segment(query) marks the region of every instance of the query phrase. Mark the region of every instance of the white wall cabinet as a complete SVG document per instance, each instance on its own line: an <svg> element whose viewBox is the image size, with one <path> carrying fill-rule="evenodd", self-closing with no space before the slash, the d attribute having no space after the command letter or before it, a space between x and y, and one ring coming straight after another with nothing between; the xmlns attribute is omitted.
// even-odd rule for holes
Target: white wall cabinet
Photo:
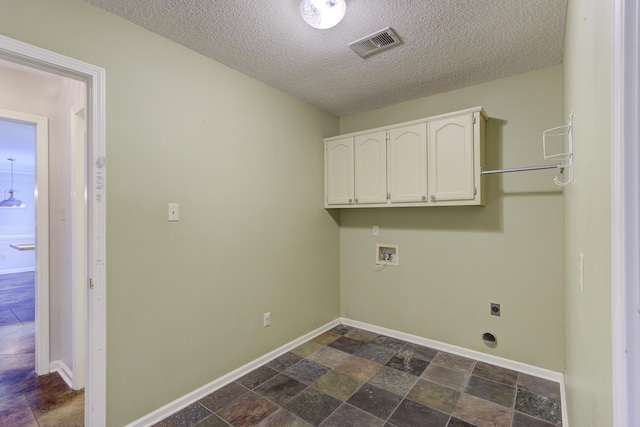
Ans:
<svg viewBox="0 0 640 427"><path fill-rule="evenodd" d="M388 158L388 177L389 203L396 204L415 202L424 204L427 200L427 149L426 126L425 122L417 124L390 129L388 133L389 137L387 142Z"/></svg>
<svg viewBox="0 0 640 427"><path fill-rule="evenodd" d="M471 109L375 129L325 139L325 208L336 208L420 206L483 205L481 173L484 145L484 128L487 117L481 106Z"/></svg>
<svg viewBox="0 0 640 427"><path fill-rule="evenodd" d="M474 138L473 125L474 117L471 113L431 121L427 122L429 144L428 161L428 184L430 201L435 203L449 201L473 200L477 192L474 165Z"/></svg>
<svg viewBox="0 0 640 427"><path fill-rule="evenodd" d="M362 135L358 135L354 137L355 177L354 183L355 189L355 195L354 202L357 204L377 204L386 203L387 199L386 146L386 136L385 132L374 132Z"/></svg>
<svg viewBox="0 0 640 427"><path fill-rule="evenodd" d="M354 203L354 156L353 137L347 137L325 141L325 201L326 205L348 205Z"/></svg>

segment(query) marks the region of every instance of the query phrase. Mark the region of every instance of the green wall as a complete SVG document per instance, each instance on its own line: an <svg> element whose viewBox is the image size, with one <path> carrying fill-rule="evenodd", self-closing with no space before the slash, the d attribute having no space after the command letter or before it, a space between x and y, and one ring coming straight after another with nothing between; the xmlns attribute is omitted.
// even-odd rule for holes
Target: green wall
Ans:
<svg viewBox="0 0 640 427"><path fill-rule="evenodd" d="M79 0L0 0L0 31L3 35L106 68L107 237L107 425L122 426L339 316L339 227L323 206L322 138L338 133L338 118ZM180 223L167 223L168 202L180 203ZM271 311L272 327L262 328L262 313Z"/></svg>
<svg viewBox="0 0 640 427"><path fill-rule="evenodd" d="M594 0L571 0L569 4L565 39L564 104L565 116L574 111L575 181L566 187L564 201L565 268L566 364L565 377L567 392L569 416L572 426L597 427L613 425L611 348L612 344L611 301L611 104L611 2ZM580 291L578 274L579 255L584 253L584 292Z"/></svg>
<svg viewBox="0 0 640 427"><path fill-rule="evenodd" d="M341 211L340 250L341 311L346 317L557 371L563 369L562 192L553 182L554 170L485 176L486 206L370 209L345 209ZM483 105L490 118L486 130L485 169L492 169L543 164L541 139L544 130L564 123L562 112L562 65L482 84L341 119L341 132L346 133ZM375 272L374 256L376 243L398 244L400 248L400 265ZM480 336L486 330L494 331L498 340L498 347L492 350L484 345ZM502 303L502 317L490 316L491 301ZM380 236L372 236L372 225L380 226Z"/></svg>

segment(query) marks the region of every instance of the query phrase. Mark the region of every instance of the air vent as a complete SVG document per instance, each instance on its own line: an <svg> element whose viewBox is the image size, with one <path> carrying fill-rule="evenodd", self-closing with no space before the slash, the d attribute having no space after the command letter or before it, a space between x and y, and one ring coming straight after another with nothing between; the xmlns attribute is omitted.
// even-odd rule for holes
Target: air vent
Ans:
<svg viewBox="0 0 640 427"><path fill-rule="evenodd" d="M377 32L349 44L349 47L353 50L360 56L364 58L372 54L397 45L403 43L391 28L387 28Z"/></svg>

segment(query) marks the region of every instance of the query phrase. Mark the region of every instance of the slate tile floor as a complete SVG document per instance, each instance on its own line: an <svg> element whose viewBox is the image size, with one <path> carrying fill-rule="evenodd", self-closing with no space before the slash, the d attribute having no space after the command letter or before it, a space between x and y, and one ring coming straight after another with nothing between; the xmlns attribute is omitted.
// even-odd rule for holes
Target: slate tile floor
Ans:
<svg viewBox="0 0 640 427"><path fill-rule="evenodd" d="M459 356L343 325L339 325L229 384L160 422L155 427L255 426L264 427L288 426L355 427L561 427L560 387L557 383Z"/></svg>
<svg viewBox="0 0 640 427"><path fill-rule="evenodd" d="M35 281L33 272L0 275L0 427L75 427L84 425L84 394L70 389L57 373L50 374L38 377L35 373L35 330L34 325L35 309L34 294Z"/></svg>

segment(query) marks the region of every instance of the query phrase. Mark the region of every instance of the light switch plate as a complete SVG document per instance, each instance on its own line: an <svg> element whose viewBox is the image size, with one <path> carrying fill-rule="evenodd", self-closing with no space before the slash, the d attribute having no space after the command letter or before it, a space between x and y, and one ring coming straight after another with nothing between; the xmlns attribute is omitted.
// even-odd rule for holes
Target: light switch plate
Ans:
<svg viewBox="0 0 640 427"><path fill-rule="evenodd" d="M179 221L179 205L176 203L169 203L168 206L168 221L171 222L175 222Z"/></svg>

